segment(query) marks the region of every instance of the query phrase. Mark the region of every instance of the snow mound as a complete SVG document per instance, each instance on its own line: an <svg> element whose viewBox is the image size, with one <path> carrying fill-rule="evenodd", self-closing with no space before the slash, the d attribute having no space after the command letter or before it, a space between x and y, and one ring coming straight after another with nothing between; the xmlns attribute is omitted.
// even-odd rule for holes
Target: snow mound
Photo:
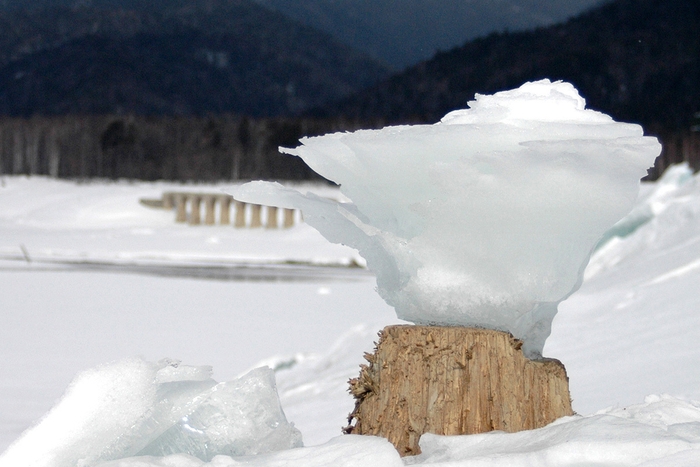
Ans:
<svg viewBox="0 0 700 467"><path fill-rule="evenodd" d="M648 396L644 403L620 409L610 409L588 417L575 416L562 418L543 428L515 433L493 432L475 435L447 436L423 434L420 443L423 454L401 459L391 444L383 438L353 435L339 436L322 445L292 449L252 456L232 457L220 454L208 462L185 454L176 454L163 457L141 456L101 463L98 467L231 467L238 466L261 467L397 467L405 465L420 465L438 467L462 465L492 467L579 467L585 465L608 466L685 467L696 466L700 460L700 403L680 400L667 395Z"/></svg>
<svg viewBox="0 0 700 467"><path fill-rule="evenodd" d="M679 237L682 235L695 234L695 227L690 224L697 218L698 192L699 181L687 163L683 163L669 167L658 181L643 185L639 198L631 212L606 232L598 245L585 274L585 279L590 279L602 272L610 269L625 258L646 255L650 249L661 250L673 248L673 243L677 244L688 240ZM628 239L635 231L640 233L633 239ZM623 239L630 240L623 243ZM686 233L681 234L684 228Z"/></svg>
<svg viewBox="0 0 700 467"><path fill-rule="evenodd" d="M232 458L228 456L217 456L211 462L207 463L187 455L175 455L162 458L150 457L138 457L100 464L99 467L235 467L239 466L260 467L400 467L404 465L394 447L385 439L376 437L353 435L347 435L340 437L336 437L323 445L289 450L261 455L237 458Z"/></svg>
<svg viewBox="0 0 700 467"><path fill-rule="evenodd" d="M665 171L659 180L652 184L644 184L637 201L631 212L618 222L604 234L597 247L598 250L613 238L624 238L634 233L637 229L665 211L673 202L679 188L693 179L693 171L686 162L671 166Z"/></svg>
<svg viewBox="0 0 700 467"><path fill-rule="evenodd" d="M541 429L513 433L493 432L476 435L456 436L422 435L420 443L422 455L407 459L407 465L454 465L459 462L471 467L528 466L556 466L560 467L590 465L610 466L657 465L661 466L696 465L700 458L700 403L683 401L667 395L647 397L645 403L621 409L610 410L586 417L574 416L561 419ZM685 463L694 460L695 464Z"/></svg>
<svg viewBox="0 0 700 467"><path fill-rule="evenodd" d="M284 418L275 387L274 373L268 368L255 369L235 381L216 383L211 377L211 368L187 366L168 359L152 363L133 357L80 373L69 387L61 401L34 427L17 440L0 458L0 466L63 467L90 467L105 461L140 455L165 455L183 452L209 462L217 454L250 455L301 446L301 433Z"/></svg>
<svg viewBox="0 0 700 467"><path fill-rule="evenodd" d="M643 136L641 126L615 122L608 115L585 109L585 102L570 83L543 80L489 96L478 94L468 109L451 112L435 125L398 126L301 139L301 147L281 151L301 157L315 171L338 184L352 203L339 203L265 182L251 182L233 191L236 198L244 201L303 209L305 221L320 231L328 240L357 248L377 277L378 294L395 309L399 318L422 324L463 325L505 330L524 340L524 350L529 357L540 356L559 302L579 288L589 256L603 234L633 207L639 188L639 181L661 150L657 139Z"/></svg>

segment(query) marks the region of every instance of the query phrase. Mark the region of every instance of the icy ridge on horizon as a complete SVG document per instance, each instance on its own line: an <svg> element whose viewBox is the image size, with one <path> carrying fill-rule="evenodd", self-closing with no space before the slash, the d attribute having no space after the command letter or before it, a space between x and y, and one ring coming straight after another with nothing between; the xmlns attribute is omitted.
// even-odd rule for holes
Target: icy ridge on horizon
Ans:
<svg viewBox="0 0 700 467"><path fill-rule="evenodd" d="M302 146L281 151L301 157L315 171L340 185L341 190L353 203L338 203L265 182L251 182L234 190L234 197L243 201L302 209L306 222L320 231L328 240L357 248L377 277L377 293L396 310L399 318L421 324L477 326L508 331L524 341L523 349L530 358L540 356L559 303L579 288L589 256L604 232L631 210L639 190L639 181L661 150L657 139L644 136L639 125L616 122L603 113L585 109L585 102L570 83L543 80L492 95L477 95L468 108L449 113L438 124L390 127L301 139Z"/></svg>

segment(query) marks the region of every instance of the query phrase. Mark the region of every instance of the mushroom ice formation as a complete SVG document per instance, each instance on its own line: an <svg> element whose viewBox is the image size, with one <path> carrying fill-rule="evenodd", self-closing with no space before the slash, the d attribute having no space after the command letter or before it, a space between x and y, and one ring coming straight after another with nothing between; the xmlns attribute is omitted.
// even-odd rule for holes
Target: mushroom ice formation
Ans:
<svg viewBox="0 0 700 467"><path fill-rule="evenodd" d="M585 108L585 101L569 82L543 80L526 83L519 88L490 95L477 95L467 109L450 112L434 125L391 126L378 130L362 130L300 139L300 147L280 151L301 157L313 170L337 184L352 203L341 203L298 192L270 182L251 182L233 191L236 200L301 209L306 222L321 232L328 240L357 248L377 277L377 291L386 302L394 307L399 318L419 324L472 326L508 331L524 342L523 349L530 358L540 357L559 303L579 288L590 254L605 232L632 209L642 178L662 149L656 138L644 136L640 125L615 122L610 116Z"/></svg>

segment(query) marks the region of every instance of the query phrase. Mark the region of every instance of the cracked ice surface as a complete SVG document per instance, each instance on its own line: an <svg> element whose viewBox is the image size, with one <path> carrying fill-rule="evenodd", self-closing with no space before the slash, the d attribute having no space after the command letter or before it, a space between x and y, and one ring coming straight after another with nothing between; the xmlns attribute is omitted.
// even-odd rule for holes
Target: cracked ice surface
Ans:
<svg viewBox="0 0 700 467"><path fill-rule="evenodd" d="M302 146L282 151L302 158L314 171L337 183L352 203L339 203L291 190L274 183L252 182L234 190L234 197L243 201L303 209L305 221L320 231L328 240L357 248L377 277L377 292L395 309L399 318L421 324L477 326L508 331L524 341L524 350L529 357L540 356L559 303L579 288L590 254L605 231L630 211L637 196L640 180L661 150L657 139L644 136L641 126L616 122L603 113L585 109L585 101L570 83L543 80L492 95L477 95L467 109L451 112L435 125L398 126L301 139Z"/></svg>

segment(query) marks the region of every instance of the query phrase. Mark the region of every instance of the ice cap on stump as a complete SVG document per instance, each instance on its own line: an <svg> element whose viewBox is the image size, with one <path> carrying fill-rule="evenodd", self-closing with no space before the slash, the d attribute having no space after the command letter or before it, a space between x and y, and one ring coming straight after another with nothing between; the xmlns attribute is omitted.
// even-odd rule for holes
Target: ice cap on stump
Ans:
<svg viewBox="0 0 700 467"><path fill-rule="evenodd" d="M617 122L603 113L585 109L585 102L571 83L542 80L492 95L477 95L467 109L451 112L435 125L397 126L300 139L302 146L281 151L301 157L313 170L335 183L353 203L339 203L288 189L276 183L252 182L235 190L235 199L303 210L305 221L320 231L328 240L357 248L377 277L377 291L401 318L419 324L474 326L508 331L524 342L523 350L530 358L540 356L559 303L579 288L591 252L603 233L630 210L638 193L639 181L661 150L656 138L644 136L641 126Z"/></svg>

